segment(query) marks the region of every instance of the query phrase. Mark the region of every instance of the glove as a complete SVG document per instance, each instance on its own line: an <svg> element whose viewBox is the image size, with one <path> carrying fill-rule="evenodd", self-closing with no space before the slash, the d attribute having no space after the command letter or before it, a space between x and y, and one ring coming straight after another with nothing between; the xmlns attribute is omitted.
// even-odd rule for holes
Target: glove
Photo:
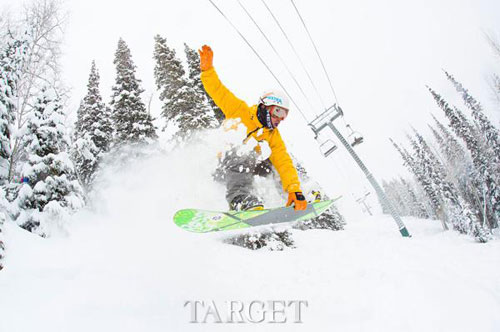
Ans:
<svg viewBox="0 0 500 332"><path fill-rule="evenodd" d="M294 204L295 210L305 210L307 207L307 202L302 192L292 192L290 193L289 194L288 201L286 205L287 206Z"/></svg>
<svg viewBox="0 0 500 332"><path fill-rule="evenodd" d="M213 67L213 53L212 49L208 46L207 45L203 45L201 50L198 50L200 57L200 67L201 71L205 71Z"/></svg>

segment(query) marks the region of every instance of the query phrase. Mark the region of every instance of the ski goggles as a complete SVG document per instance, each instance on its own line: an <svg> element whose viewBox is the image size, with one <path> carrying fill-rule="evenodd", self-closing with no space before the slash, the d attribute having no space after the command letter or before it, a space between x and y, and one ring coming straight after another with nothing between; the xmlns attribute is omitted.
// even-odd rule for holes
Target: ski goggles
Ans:
<svg viewBox="0 0 500 332"><path fill-rule="evenodd" d="M268 107L268 111L269 110L271 116L280 120L280 121L284 120L287 116L289 111L288 110L288 109L275 105L272 105Z"/></svg>

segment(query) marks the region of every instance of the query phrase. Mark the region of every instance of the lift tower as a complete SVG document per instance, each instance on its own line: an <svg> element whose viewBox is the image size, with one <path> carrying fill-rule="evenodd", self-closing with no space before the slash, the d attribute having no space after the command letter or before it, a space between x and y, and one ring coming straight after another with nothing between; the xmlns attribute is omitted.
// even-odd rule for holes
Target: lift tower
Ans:
<svg viewBox="0 0 500 332"><path fill-rule="evenodd" d="M319 133L326 128L330 128L333 133L344 146L354 160L364 173L377 194L380 201L390 212L391 215L398 226L400 232L403 237L409 237L411 236L400 217L388 199L383 190L356 153L351 146L334 125L333 121L344 114L340 106L334 104L313 120L309 124L315 135L315 139L319 137ZM325 157L331 153L333 151L326 151L330 153L325 153Z"/></svg>

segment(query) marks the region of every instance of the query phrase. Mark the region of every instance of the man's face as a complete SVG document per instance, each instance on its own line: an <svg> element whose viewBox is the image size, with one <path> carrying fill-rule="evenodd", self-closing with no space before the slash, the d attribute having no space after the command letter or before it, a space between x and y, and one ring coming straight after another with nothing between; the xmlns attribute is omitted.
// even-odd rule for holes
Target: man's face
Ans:
<svg viewBox="0 0 500 332"><path fill-rule="evenodd" d="M288 113L288 109L280 107L275 105L272 105L268 107L268 109L271 117L271 121L274 128L278 127L281 121L282 121L287 117Z"/></svg>

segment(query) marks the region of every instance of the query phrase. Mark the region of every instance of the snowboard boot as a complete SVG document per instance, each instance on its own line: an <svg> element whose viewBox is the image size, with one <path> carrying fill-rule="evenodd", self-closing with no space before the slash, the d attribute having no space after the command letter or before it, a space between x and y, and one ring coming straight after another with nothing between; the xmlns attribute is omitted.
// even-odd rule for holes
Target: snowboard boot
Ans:
<svg viewBox="0 0 500 332"><path fill-rule="evenodd" d="M311 193L314 197L314 201L312 202L320 202L322 198L321 192L318 190L312 190Z"/></svg>
<svg viewBox="0 0 500 332"><path fill-rule="evenodd" d="M253 195L247 194L249 195L239 195L234 198L230 203L230 210L237 211L242 211L261 210L264 208L263 203L259 198Z"/></svg>

